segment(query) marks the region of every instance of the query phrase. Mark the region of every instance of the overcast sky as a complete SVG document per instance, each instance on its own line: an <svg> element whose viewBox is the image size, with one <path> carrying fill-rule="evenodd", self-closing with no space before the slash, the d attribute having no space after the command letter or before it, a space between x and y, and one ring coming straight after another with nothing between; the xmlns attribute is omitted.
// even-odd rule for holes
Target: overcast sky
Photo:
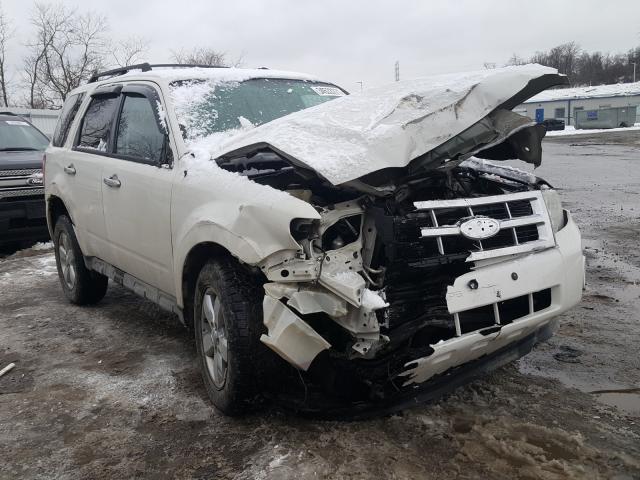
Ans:
<svg viewBox="0 0 640 480"><path fill-rule="evenodd" d="M400 62L401 78L482 68L484 62L504 63L514 52L524 57L574 39L586 50L622 52L640 44L640 0L556 0L516 1L512 0L454 1L403 0L384 1L226 0L85 0L81 2L62 2L68 5L103 13L109 18L112 36L116 39L138 34L149 41L149 61L162 62L170 61L170 51L197 46L210 46L227 53L231 60L243 55L245 67L264 66L312 73L340 84L349 90L359 89L358 81L363 81L366 87L393 81L395 60ZM30 32L29 17L34 5L28 0L2 0L3 9L14 22L16 32L11 53L15 61Z"/></svg>

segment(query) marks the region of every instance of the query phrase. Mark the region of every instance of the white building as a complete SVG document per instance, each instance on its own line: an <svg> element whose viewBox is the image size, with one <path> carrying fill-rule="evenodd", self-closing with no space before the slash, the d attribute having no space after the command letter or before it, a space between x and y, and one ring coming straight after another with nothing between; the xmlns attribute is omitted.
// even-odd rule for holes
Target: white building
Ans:
<svg viewBox="0 0 640 480"><path fill-rule="evenodd" d="M23 117L30 122L51 139L55 129L60 110L38 109L34 109L18 107L0 107L0 112L9 112Z"/></svg>
<svg viewBox="0 0 640 480"><path fill-rule="evenodd" d="M604 108L631 106L638 106L636 122L640 122L640 82L633 83L546 90L540 93L514 109L514 111L530 117L539 122L545 119L554 118L564 120L566 125L574 125L575 112L581 110L596 110Z"/></svg>

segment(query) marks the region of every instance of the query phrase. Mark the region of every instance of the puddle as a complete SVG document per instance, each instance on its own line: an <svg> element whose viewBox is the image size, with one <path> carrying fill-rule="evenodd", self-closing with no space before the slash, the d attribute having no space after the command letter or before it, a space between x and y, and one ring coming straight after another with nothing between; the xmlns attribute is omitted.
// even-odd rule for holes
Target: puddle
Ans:
<svg viewBox="0 0 640 480"><path fill-rule="evenodd" d="M636 389L620 390L606 390L591 392L590 393L594 394L599 401L608 405L613 406L628 414L636 416L640 416L640 388L634 388Z"/></svg>
<svg viewBox="0 0 640 480"><path fill-rule="evenodd" d="M523 360L518 363L518 369L521 373L558 379L563 385L571 388L575 388L585 393L593 395L594 399L606 405L615 407L623 413L634 416L640 417L640 387L632 388L621 388L621 384L607 383L597 383L583 380L570 371L557 370L542 372L533 368ZM579 363L579 357L582 353L581 351L564 345L559 347L559 352L554 355L555 360L567 363Z"/></svg>

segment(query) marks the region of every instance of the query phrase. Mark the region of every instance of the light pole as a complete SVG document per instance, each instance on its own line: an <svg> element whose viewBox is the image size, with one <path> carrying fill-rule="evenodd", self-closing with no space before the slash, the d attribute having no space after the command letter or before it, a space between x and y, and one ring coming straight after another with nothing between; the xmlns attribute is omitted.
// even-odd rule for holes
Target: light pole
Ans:
<svg viewBox="0 0 640 480"><path fill-rule="evenodd" d="M359 84L361 88L361 93L363 90L363 81L359 81L355 82L355 83Z"/></svg>

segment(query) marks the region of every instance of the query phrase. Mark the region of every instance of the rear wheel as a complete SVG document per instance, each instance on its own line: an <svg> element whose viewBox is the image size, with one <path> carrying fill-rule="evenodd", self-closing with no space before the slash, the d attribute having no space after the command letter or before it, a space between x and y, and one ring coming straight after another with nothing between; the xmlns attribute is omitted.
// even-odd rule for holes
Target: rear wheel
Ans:
<svg viewBox="0 0 640 480"><path fill-rule="evenodd" d="M264 293L260 284L234 260L227 258L209 260L201 270L196 285L194 303L194 326L198 356L198 362L207 392L213 404L226 415L236 415L245 411L254 403L256 397L260 392L260 380L264 371L267 349L259 340L260 336L264 329L262 322L262 300Z"/></svg>
<svg viewBox="0 0 640 480"><path fill-rule="evenodd" d="M63 290L70 302L80 305L93 304L101 300L106 293L108 282L107 277L87 269L71 223L67 216L63 215L58 218L55 226L53 239L56 262L58 273Z"/></svg>
<svg viewBox="0 0 640 480"><path fill-rule="evenodd" d="M621 122L620 127L623 128L627 128L628 126L629 125L625 122Z"/></svg>

